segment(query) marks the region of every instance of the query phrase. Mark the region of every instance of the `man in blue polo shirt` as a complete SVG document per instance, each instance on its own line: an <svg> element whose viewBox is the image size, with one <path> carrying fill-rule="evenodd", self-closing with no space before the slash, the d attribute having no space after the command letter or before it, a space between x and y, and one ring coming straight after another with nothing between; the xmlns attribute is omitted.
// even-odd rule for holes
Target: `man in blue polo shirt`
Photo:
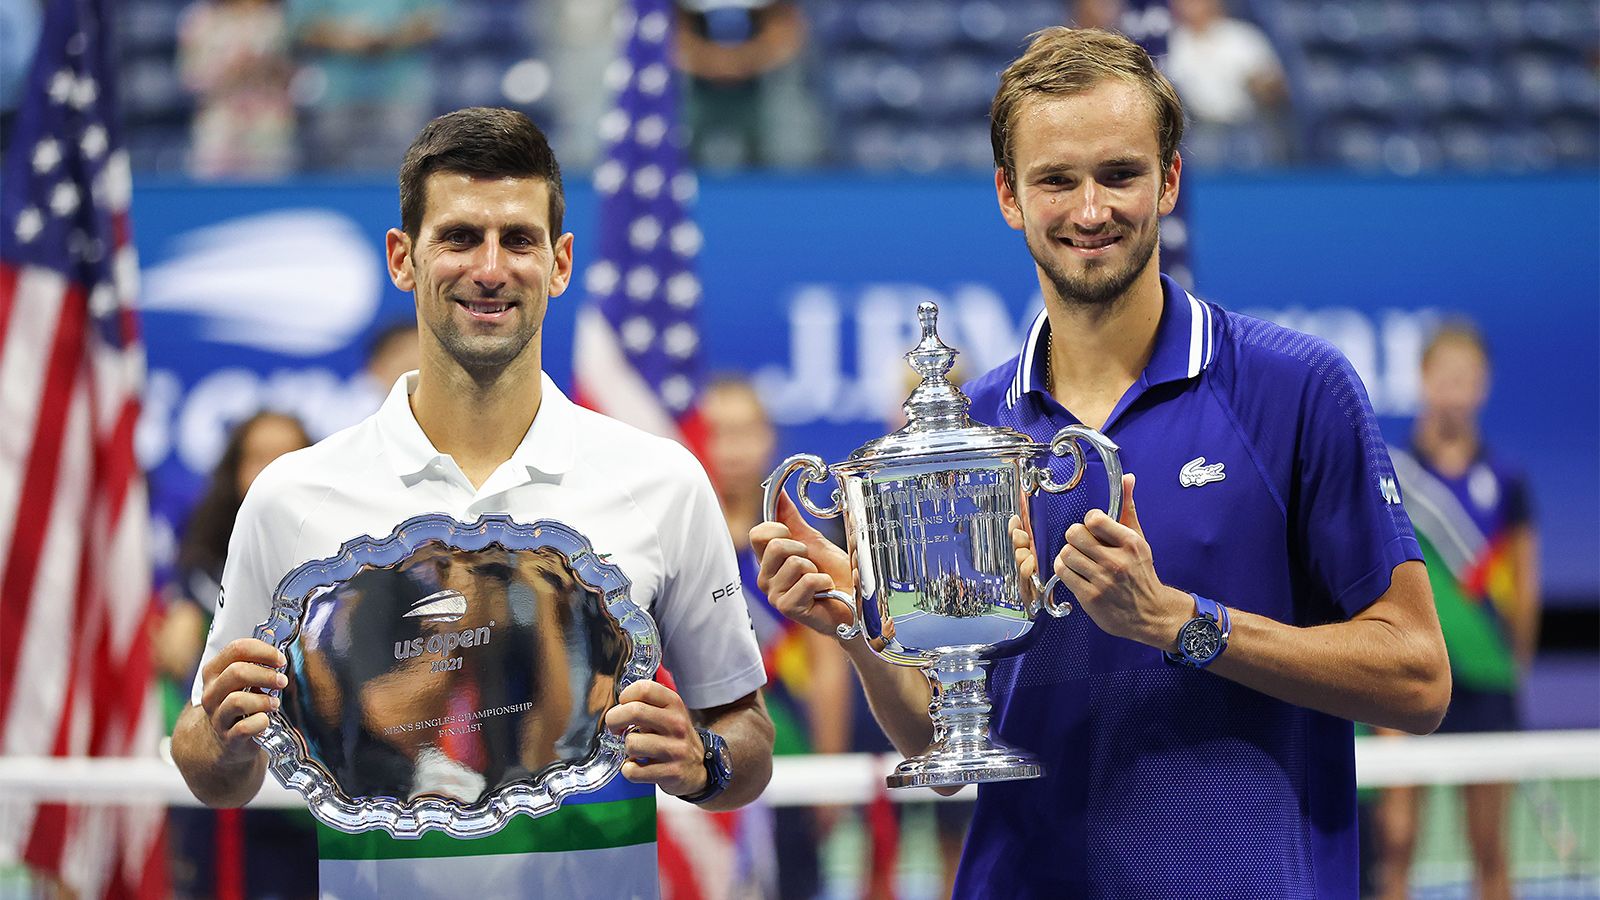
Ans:
<svg viewBox="0 0 1600 900"><path fill-rule="evenodd" d="M1345 358L1325 342L1199 301L1159 273L1159 220L1177 200L1183 115L1176 94L1137 45L1105 31L1060 29L1044 31L1004 73L991 113L998 199L1006 222L1025 235L1047 303L1017 358L968 384L973 419L1020 429L1041 442L1075 421L1097 427L1122 446L1125 475L1121 522L1096 509L1077 522L1082 500L1044 495L1034 507L1041 547L1084 613L1041 622L1030 650L993 668L994 724L1001 739L1042 757L1044 779L982 786L955 893L962 897L1351 897L1358 895L1352 718L1421 733L1435 728L1449 699L1449 672L1425 570L1364 390ZM851 579L849 559L802 522L786 499L778 523L762 523L751 534L763 557L761 584L778 609L827 632L849 616L842 604L815 595ZM889 665L856 640L845 644L885 730L903 753L920 753L931 741L927 682L917 670Z"/></svg>

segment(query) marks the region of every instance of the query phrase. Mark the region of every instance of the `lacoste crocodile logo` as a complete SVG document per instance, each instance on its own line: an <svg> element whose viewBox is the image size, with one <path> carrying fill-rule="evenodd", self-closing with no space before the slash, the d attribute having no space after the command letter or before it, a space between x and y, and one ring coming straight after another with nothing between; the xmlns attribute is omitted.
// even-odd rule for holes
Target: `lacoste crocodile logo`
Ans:
<svg viewBox="0 0 1600 900"><path fill-rule="evenodd" d="M1179 482L1182 487L1196 487L1225 479L1224 463L1206 464L1205 457L1199 456L1188 462L1180 469Z"/></svg>
<svg viewBox="0 0 1600 900"><path fill-rule="evenodd" d="M433 593L414 602L411 607L402 617L421 617L427 623L442 622L453 622L462 618L467 610L467 602L465 596L454 590L447 589Z"/></svg>

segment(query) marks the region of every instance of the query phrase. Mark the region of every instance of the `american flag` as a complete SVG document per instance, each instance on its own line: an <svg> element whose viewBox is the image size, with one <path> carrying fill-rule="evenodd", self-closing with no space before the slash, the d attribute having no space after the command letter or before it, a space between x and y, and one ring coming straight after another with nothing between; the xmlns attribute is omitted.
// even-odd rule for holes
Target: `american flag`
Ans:
<svg viewBox="0 0 1600 900"><path fill-rule="evenodd" d="M678 106L677 75L668 53L674 30L673 7L667 0L637 0L619 19L623 51L607 71L607 83L617 100L599 124L607 153L593 175L600 201L597 258L586 270L584 281L589 301L578 315L574 352L574 379L578 400L588 407L654 433L678 439L697 450L701 433L694 407L702 376L701 335L696 323L702 288L693 268L702 237L688 210L698 191L696 175L685 164Z"/></svg>
<svg viewBox="0 0 1600 900"><path fill-rule="evenodd" d="M698 191L696 176L686 164L679 115L678 75L670 56L675 16L670 0L636 0L618 18L621 52L607 72L607 85L617 99L599 124L607 153L593 175L600 201L597 258L584 273L588 301L578 314L574 351L575 399L594 410L701 450L702 432L695 406L704 373L698 317L702 289L693 267L703 239L688 210ZM658 821L658 847L663 895L668 900L701 900L750 895L753 885L772 882L770 815L750 807L730 813L709 813L676 801L664 801Z"/></svg>
<svg viewBox="0 0 1600 900"><path fill-rule="evenodd" d="M146 489L133 452L145 363L133 307L137 271L128 218L131 183L127 154L120 148L106 0L53 0L48 9L0 186L0 441L0 754L16 757L126 756L154 752L160 737L159 709L149 695L151 669L147 635L153 616ZM0 867L21 862L67 885L77 896L158 895L165 892L161 808L74 808L0 801Z"/></svg>

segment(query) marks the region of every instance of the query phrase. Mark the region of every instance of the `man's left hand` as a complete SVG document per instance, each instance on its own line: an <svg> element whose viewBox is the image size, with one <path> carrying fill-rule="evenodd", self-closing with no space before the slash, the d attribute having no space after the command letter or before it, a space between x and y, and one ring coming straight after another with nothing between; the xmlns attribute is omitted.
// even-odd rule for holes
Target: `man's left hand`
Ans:
<svg viewBox="0 0 1600 900"><path fill-rule="evenodd" d="M1133 496L1135 477L1131 473L1123 475L1120 522L1101 510L1091 510L1083 522L1068 527L1065 546L1055 560L1054 571L1078 601L1084 612L1105 632L1165 650L1174 650L1179 629L1193 616L1194 602L1186 593L1162 584L1156 573L1151 550L1139 523Z"/></svg>
<svg viewBox="0 0 1600 900"><path fill-rule="evenodd" d="M632 782L656 784L673 796L691 795L704 789L708 780L704 760L705 750L689 711L678 693L655 681L636 681L621 692L617 704L605 715L605 725L610 731L623 735L627 758L621 770L623 777Z"/></svg>

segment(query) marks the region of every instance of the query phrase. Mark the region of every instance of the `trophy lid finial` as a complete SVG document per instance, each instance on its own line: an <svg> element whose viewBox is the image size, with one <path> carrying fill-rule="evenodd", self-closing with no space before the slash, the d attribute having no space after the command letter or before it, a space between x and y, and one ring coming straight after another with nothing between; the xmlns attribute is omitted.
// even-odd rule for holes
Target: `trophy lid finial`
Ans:
<svg viewBox="0 0 1600 900"><path fill-rule="evenodd" d="M923 302L916 307L921 336L917 345L904 356L922 379L903 405L907 420L903 428L859 446L836 470L846 472L883 471L902 462L935 460L952 451L989 454L998 460L1036 456L1042 449L1025 434L1009 428L974 424L969 414L970 400L949 378L959 352L944 343L937 332L938 307L933 302Z"/></svg>
<svg viewBox="0 0 1600 900"><path fill-rule="evenodd" d="M947 374L954 366L958 352L944 343L937 332L938 307L935 303L924 301L916 308L921 330L921 341L906 357L912 368L922 376L922 381L903 405L907 416L907 430L952 429L966 427L971 424L967 414L969 400L947 379Z"/></svg>

